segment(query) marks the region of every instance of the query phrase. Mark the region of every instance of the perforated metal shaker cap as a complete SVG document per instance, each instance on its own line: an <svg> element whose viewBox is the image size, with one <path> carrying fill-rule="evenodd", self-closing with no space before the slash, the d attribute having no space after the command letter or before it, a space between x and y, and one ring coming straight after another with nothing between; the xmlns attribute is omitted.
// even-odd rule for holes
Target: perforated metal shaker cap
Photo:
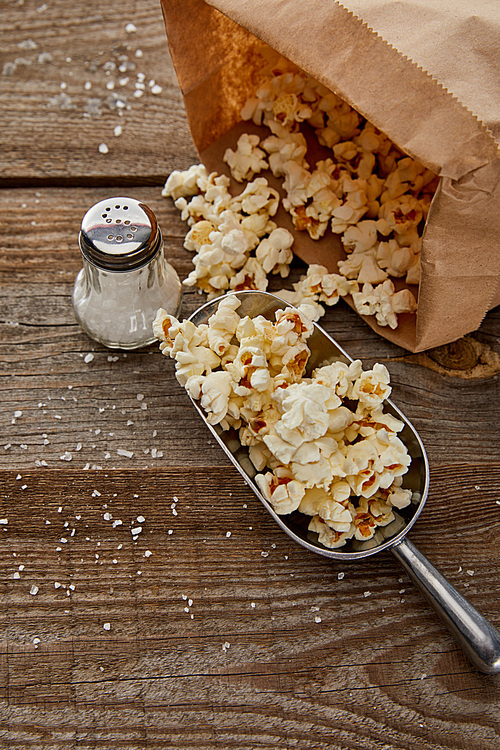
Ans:
<svg viewBox="0 0 500 750"><path fill-rule="evenodd" d="M83 218L79 238L80 249L84 257L90 262L103 270L116 271L127 271L139 268L149 262L161 248L162 240L160 230L153 212L143 203L135 199L124 197L113 197L99 202L90 208Z"/></svg>

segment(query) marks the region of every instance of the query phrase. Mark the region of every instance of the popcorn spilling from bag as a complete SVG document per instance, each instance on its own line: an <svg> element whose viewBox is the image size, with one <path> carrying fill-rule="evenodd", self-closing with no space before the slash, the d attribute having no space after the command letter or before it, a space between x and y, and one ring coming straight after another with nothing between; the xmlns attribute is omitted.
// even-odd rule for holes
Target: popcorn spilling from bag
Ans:
<svg viewBox="0 0 500 750"><path fill-rule="evenodd" d="M340 235L347 258L338 264L338 274L330 274L322 266L313 266L292 290L284 290L283 298L297 306L306 301L316 321L325 311L324 304L335 304L340 296L351 295L355 308L360 315L374 315L381 326L397 327L399 313L414 313L418 306L413 292L406 287L397 292L391 278L400 278L407 284L419 284L421 232L436 186L436 175L404 154L384 135L335 94L288 62L283 60L242 109L242 118L267 127L271 135L262 139L256 134L241 134L234 150L227 148L224 157L236 182L247 183L239 195L232 196L227 176L208 173L203 164L171 173L161 194L172 198L190 228L184 247L194 253L194 268L184 283L207 292L209 300L229 290L252 289L267 290L269 273L287 277L292 259L293 236L274 221L280 198L264 177L255 177L266 169L282 181L285 196L282 202L297 231L306 231L314 241L324 236L327 230ZM307 161L308 143L301 129L305 124L332 156L319 161L311 168ZM318 285L337 289L333 296L317 290Z"/></svg>
<svg viewBox="0 0 500 750"><path fill-rule="evenodd" d="M349 538L364 541L372 538L378 527L387 525L395 519L393 509L406 507L411 502L411 491L402 487L402 478L411 462L406 447L397 434L404 424L384 410L384 402L391 392L388 370L378 363L370 371L363 371L360 360L347 364L337 362L317 368L308 378L305 373L310 352L307 341L313 330L311 319L301 310L290 308L277 311L274 322L262 317L240 317L237 310L241 303L236 295L222 296L217 310L206 323L197 326L188 320L182 322L160 309L153 326L163 354L175 360L177 379L194 400L199 400L210 424L237 431L240 443L248 447L250 459L258 473L255 480L261 492L279 515L298 511L311 517L309 529L318 533L319 542L331 548L343 546Z"/></svg>

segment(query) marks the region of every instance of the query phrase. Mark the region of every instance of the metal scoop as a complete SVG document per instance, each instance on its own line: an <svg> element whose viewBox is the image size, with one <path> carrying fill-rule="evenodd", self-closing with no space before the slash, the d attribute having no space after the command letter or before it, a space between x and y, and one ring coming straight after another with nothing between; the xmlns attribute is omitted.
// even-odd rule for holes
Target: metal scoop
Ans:
<svg viewBox="0 0 500 750"><path fill-rule="evenodd" d="M378 530L373 538L366 542L349 541L344 547L332 550L318 542L317 534L307 530L308 518L297 512L284 516L278 515L260 491L254 480L256 471L248 456L247 448L241 445L235 430L225 431L208 423L205 413L198 403L192 399L194 406L230 460L279 526L295 541L311 551L339 561L359 560L386 549L392 552L425 596L473 664L480 670L489 674L500 673L500 634L432 565L405 536L422 512L427 497L429 482L429 467L424 447L416 430L400 410L390 401L385 401L385 410L403 422L405 426L399 434L411 457L411 463L402 485L412 491L412 503L398 513L392 523ZM307 342L311 352L306 371L308 377L315 368L338 361L349 364L353 359L317 324ZM275 321L275 311L291 306L272 294L256 291L242 291L233 293L242 301L237 314L253 318L260 314L270 320ZM206 324L216 310L220 300L216 299L205 304L189 317L195 325Z"/></svg>

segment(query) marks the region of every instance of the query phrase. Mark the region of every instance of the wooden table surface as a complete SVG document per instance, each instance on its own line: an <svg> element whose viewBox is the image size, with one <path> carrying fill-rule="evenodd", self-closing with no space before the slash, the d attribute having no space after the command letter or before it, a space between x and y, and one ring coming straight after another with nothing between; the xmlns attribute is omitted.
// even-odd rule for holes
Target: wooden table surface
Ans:
<svg viewBox="0 0 500 750"><path fill-rule="evenodd" d="M0 99L0 232L1 430L0 453L1 605L0 748L134 750L141 748L395 750L498 750L500 746L500 679L475 670L389 552L359 562L338 564L296 546L280 531L214 443L174 377L172 364L155 346L132 353L112 352L90 340L75 322L71 301L73 281L82 264L76 239L83 214L98 199L124 194L144 200L158 216L170 258L182 279L191 271L191 256L182 246L186 229L171 202L161 197L161 187L172 168L184 169L197 161L168 49L158 0L75 3L65 0L6 0L1 4ZM500 482L499 435L500 309L489 312L479 330L454 344L421 354L410 354L379 337L342 302L321 323L354 356L390 367L394 400L416 425L426 446L432 470L428 504L411 532L412 541L493 624L500 627ZM204 299L189 289L184 296L182 316L190 314ZM146 90L135 96L138 73Z"/></svg>

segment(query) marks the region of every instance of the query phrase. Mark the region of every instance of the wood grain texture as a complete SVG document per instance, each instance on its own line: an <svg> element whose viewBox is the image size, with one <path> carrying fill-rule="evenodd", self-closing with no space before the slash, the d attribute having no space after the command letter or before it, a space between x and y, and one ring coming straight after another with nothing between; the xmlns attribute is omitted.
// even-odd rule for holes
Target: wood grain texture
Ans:
<svg viewBox="0 0 500 750"><path fill-rule="evenodd" d="M76 324L71 303L73 283L82 262L76 241L82 216L95 201L118 194L139 198L153 209L161 225L168 257L183 279L192 268L191 254L182 248L186 228L170 201L161 197L161 186L172 168L185 168L197 160L168 51L160 7L156 0L75 3L64 0L7 0L1 5L0 96L0 531L0 747L9 750L495 750L500 747L500 681L475 671L389 552L375 555L363 563L337 564L294 545L275 524L216 445L174 377L172 363L154 346L131 353L110 351L89 339ZM352 356L361 358L367 367L380 360L390 368L394 400L418 428L430 457L431 485L426 507L411 532L411 540L491 622L500 627L498 536L500 531L499 398L500 308L489 312L479 330L452 345L413 355L380 338L342 301L322 318L322 324ZM188 316L205 298L186 289L181 315ZM288 286L305 268L296 260ZM135 97L136 83L144 83L144 94ZM271 292L284 285L273 277ZM153 79L163 90L153 95Z"/></svg>
<svg viewBox="0 0 500 750"><path fill-rule="evenodd" d="M187 168L197 157L190 138L181 96L169 54L159 3L154 0L118 0L110 4L91 0L81 6L61 0L44 3L27 0L21 4L14 0L6 0L0 10L2 45L0 54L1 166L0 185L55 184L158 184L174 168ZM163 90L158 94L152 94L151 80ZM100 143L108 145L108 154L99 153ZM124 131L118 138L113 134L117 125ZM136 84L145 87L138 99ZM130 22L137 30L127 32Z"/></svg>
<svg viewBox="0 0 500 750"><path fill-rule="evenodd" d="M29 747L106 747L231 748L289 747L322 748L495 748L499 740L499 681L475 673L393 559L381 554L364 563L334 563L299 548L284 536L234 471L205 466L186 474L185 469L75 473L66 471L23 472L23 487L12 472L1 473L3 513L8 519L1 549L3 598L2 627L9 644L2 656L0 699L9 703L9 720L1 725L4 741L22 736ZM499 563L493 564L500 522L494 500L468 492L470 481L482 481L484 469L471 466L471 476L458 479L455 470L443 469L435 477L435 495L411 536L463 593L493 620L500 618L499 599L495 597ZM460 511L461 521L481 513L481 519L458 540L445 523L453 509L456 493L469 498ZM64 737L52 722L64 715ZM141 533L133 540L138 515L143 517Z"/></svg>

